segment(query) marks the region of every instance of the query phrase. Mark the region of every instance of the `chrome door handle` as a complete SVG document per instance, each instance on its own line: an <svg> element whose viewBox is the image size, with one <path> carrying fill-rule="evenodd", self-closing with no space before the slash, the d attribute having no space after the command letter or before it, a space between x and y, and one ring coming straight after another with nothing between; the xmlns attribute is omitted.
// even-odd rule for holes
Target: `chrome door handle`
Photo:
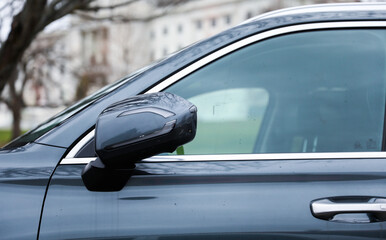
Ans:
<svg viewBox="0 0 386 240"><path fill-rule="evenodd" d="M382 198L369 198L368 202L355 202L354 198L353 201L349 202L339 201L335 201L328 199L322 199L311 202L311 210L313 215L318 218L326 220L331 220L334 216L338 214L357 213L368 213L373 214L380 221L386 221L386 199Z"/></svg>

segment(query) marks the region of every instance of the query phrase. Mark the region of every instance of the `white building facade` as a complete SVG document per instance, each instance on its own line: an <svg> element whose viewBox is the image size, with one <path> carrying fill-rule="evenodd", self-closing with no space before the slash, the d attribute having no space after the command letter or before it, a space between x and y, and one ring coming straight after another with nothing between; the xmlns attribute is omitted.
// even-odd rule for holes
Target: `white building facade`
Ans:
<svg viewBox="0 0 386 240"><path fill-rule="evenodd" d="M63 105L56 110L62 109L64 104L68 104L71 100L75 101L91 93L107 84L117 80L134 71L200 40L207 38L259 14L281 8L310 4L332 2L353 2L344 0L206 0L188 0L182 1L164 0L143 0L120 8L94 13L92 17L100 20L86 20L76 15L67 20L70 27L59 30L62 37L58 42L61 50L66 52L69 57L66 62L65 71L59 82L60 91L47 89L47 93L43 94L47 99L41 101L49 105ZM22 128L28 129L47 118L55 110L47 111L46 115L43 110L36 116L31 117L28 108L23 115ZM0 106L0 114L5 117L0 118L0 128L8 128L11 123L6 108ZM105 6L121 2L121 0L99 0L96 4ZM32 91L26 99L29 105L34 105ZM43 33L39 36L43 38L47 35L59 33ZM62 96L55 96L60 92ZM49 103L56 100L55 104Z"/></svg>

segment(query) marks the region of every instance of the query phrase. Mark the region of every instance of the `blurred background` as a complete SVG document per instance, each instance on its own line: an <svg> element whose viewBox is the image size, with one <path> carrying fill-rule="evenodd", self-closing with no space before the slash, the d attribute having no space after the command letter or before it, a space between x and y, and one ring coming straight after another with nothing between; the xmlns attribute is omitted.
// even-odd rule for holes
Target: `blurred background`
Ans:
<svg viewBox="0 0 386 240"><path fill-rule="evenodd" d="M209 37L259 14L283 8L311 4L346 2L354 2L341 0L140 0L50 0L2 0L0 4L0 147L24 132L35 127L63 109L107 84L115 81L134 71L202 39ZM355 2L382 2L359 0Z"/></svg>

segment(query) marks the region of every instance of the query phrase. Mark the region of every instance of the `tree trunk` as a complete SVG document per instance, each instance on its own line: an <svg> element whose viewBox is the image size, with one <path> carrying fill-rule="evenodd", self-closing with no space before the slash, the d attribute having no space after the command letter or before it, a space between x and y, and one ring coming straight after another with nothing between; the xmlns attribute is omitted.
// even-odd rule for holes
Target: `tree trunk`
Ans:
<svg viewBox="0 0 386 240"><path fill-rule="evenodd" d="M23 93L23 86L19 93L17 92L16 87L16 81L18 77L18 72L14 71L12 75L10 76L11 80L9 83L9 91L10 97L9 104L7 105L9 109L12 113L13 118L12 129L12 134L11 138L14 139L19 136L20 136L21 132L20 126L21 122L21 117L22 111L25 105L24 106Z"/></svg>
<svg viewBox="0 0 386 240"><path fill-rule="evenodd" d="M19 101L15 101L12 110L13 121L12 126L12 140L21 135L21 127L20 129L21 122L22 106Z"/></svg>
<svg viewBox="0 0 386 240"><path fill-rule="evenodd" d="M3 44L0 49L0 95L10 77L16 69L17 65L21 58L24 52L28 47L37 34L41 29L37 29L37 26L40 20L46 4L46 0L27 0L21 12L14 17L12 23L10 32L7 39Z"/></svg>

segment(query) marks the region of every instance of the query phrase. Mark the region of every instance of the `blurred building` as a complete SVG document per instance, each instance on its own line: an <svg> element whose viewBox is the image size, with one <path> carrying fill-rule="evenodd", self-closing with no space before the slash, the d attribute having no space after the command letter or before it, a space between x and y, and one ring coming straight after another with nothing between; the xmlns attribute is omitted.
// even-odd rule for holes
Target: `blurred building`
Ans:
<svg viewBox="0 0 386 240"><path fill-rule="evenodd" d="M54 74L48 74L48 87L41 87L37 88L32 85L28 86L26 100L28 105L43 106L55 106L60 110L65 105L82 98L105 85L121 78L133 71L147 65L199 40L204 39L240 23L247 19L265 12L287 7L309 4L337 2L354 2L341 0L195 0L144 0L126 6L98 11L92 13L73 15L63 20L59 26L50 31L44 32L38 37L38 41L57 36L57 44L54 48L65 61ZM52 114L52 110L45 114L43 110L34 115L37 111L25 110L22 128L27 129L42 121ZM103 6L110 6L123 1L121 0L99 0L96 5ZM4 112L6 108L0 106L1 115L5 116L0 121L0 129L10 124Z"/></svg>
<svg viewBox="0 0 386 240"><path fill-rule="evenodd" d="M140 1L136 3L107 13L103 12L95 14L95 18L107 18L102 23L78 18L73 21L78 37L70 37L77 40L80 52L72 54L82 57L81 67L89 68L94 65L97 76L102 77L105 72L105 80L100 79L103 83L113 81L133 71L195 42L204 39L240 23L247 19L265 12L287 7L324 2L343 2L341 1L301 0L192 0L188 1L174 0L155 0L151 1ZM116 1L100 0L100 5L107 5ZM109 19L109 15L114 17Z"/></svg>
<svg viewBox="0 0 386 240"><path fill-rule="evenodd" d="M74 97L78 99L94 91L104 85L120 78L135 70L147 65L197 41L201 40L241 23L247 19L265 12L281 8L310 4L332 2L348 2L350 1L311 0L172 0L150 0L142 1L109 11L101 11L94 14L81 17L72 17L71 22L72 28L66 36L66 41L71 56L77 56L71 64L71 68L75 70L79 83ZM118 0L99 0L98 5L106 6L121 2Z"/></svg>

